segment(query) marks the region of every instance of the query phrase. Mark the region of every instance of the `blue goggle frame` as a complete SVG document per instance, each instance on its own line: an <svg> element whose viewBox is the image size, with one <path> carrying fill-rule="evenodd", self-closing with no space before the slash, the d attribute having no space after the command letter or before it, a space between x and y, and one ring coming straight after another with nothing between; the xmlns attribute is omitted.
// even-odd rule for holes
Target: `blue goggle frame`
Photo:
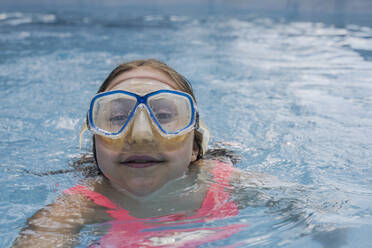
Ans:
<svg viewBox="0 0 372 248"><path fill-rule="evenodd" d="M194 102L193 98L188 94L184 92L163 89L153 92L147 94L143 96L138 95L134 93L121 90L110 91L101 93L95 95L91 101L89 109L87 116L87 124L88 128L98 134L110 137L111 138L115 138L119 136L132 120L139 105L141 104L145 105L148 112L151 118L158 128L164 135L169 136L176 136L181 134L188 129L194 124L193 128L198 128L198 111ZM157 120L152 110L148 105L147 101L149 97L156 95L162 93L169 93L186 97L189 101L191 108L191 119L188 125L181 129L177 131L173 132L168 132L163 129L160 124ZM114 133L108 132L99 128L95 126L92 115L93 107L96 100L102 97L114 94L122 94L131 96L136 97L137 101L127 120L119 131Z"/></svg>

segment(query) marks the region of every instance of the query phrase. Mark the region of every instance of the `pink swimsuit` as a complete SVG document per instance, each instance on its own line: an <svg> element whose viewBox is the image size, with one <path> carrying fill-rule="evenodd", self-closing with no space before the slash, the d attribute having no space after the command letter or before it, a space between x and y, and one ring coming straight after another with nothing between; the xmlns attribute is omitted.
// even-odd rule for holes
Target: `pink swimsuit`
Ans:
<svg viewBox="0 0 372 248"><path fill-rule="evenodd" d="M226 238L239 231L248 225L242 224L236 224L218 227L211 227L181 228L177 226L187 224L192 225L198 223L205 223L238 215L239 210L236 203L229 201L230 194L224 190L231 188L229 182L233 169L233 165L215 161L218 165L211 171L214 176L215 183L211 184L200 208L191 216L185 212L152 218L137 218L130 215L128 211L110 201L108 198L81 185L76 186L64 191L64 193L71 194L82 194L98 205L107 208L106 212L115 220L105 223L111 226L107 234L100 239L97 244L90 246L92 248L100 247L127 248L152 247L196 247L202 244L215 241ZM193 238L193 234L198 236Z"/></svg>

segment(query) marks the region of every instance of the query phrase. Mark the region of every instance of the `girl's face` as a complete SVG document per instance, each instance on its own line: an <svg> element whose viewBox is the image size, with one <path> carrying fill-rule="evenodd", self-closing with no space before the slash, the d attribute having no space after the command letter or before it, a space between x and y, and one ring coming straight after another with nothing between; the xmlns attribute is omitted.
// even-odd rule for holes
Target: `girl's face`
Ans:
<svg viewBox="0 0 372 248"><path fill-rule="evenodd" d="M194 137L194 131L188 133L183 135L168 139L160 135L159 131L154 127L146 110L144 109L138 109L136 114L129 127L128 131L119 139L111 139L99 135L95 135L96 154L98 164L103 173L110 181L115 188L119 190L123 190L137 196L145 196L155 191L171 180L183 176L188 169L190 162L195 161L197 156L197 150L193 149ZM139 95L144 95L162 89L168 89L179 90L177 84L170 79L167 75L159 71L150 68L142 67L122 74L117 77L111 82L106 91L119 90L123 90L135 93Z"/></svg>

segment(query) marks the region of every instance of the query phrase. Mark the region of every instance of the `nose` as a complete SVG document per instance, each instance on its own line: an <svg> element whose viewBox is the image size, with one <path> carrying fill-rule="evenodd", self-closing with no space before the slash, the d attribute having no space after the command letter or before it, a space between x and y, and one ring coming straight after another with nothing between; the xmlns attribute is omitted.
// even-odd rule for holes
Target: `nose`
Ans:
<svg viewBox="0 0 372 248"><path fill-rule="evenodd" d="M151 142L153 139L153 133L150 121L149 116L143 105L141 106L140 104L138 111L134 117L133 123L132 124L131 133L130 133L128 138L130 138L132 142L139 143L137 144Z"/></svg>

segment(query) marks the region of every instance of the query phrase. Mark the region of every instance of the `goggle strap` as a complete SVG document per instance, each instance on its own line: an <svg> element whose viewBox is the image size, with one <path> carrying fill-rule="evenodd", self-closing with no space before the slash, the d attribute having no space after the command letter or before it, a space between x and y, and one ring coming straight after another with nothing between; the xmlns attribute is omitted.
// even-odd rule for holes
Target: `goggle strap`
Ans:
<svg viewBox="0 0 372 248"><path fill-rule="evenodd" d="M199 128L196 130L202 134L201 148L202 150L201 152L202 156L205 154L208 149L208 145L210 137L210 133L207 127L204 122L200 119L199 120Z"/></svg>
<svg viewBox="0 0 372 248"><path fill-rule="evenodd" d="M196 111L195 126L196 129L199 129L199 125L200 127L199 122L199 113L200 112Z"/></svg>
<svg viewBox="0 0 372 248"><path fill-rule="evenodd" d="M86 131L88 130L87 122L84 122L82 129L81 128L79 139L79 144L81 150L82 147L82 139L85 132Z"/></svg>

